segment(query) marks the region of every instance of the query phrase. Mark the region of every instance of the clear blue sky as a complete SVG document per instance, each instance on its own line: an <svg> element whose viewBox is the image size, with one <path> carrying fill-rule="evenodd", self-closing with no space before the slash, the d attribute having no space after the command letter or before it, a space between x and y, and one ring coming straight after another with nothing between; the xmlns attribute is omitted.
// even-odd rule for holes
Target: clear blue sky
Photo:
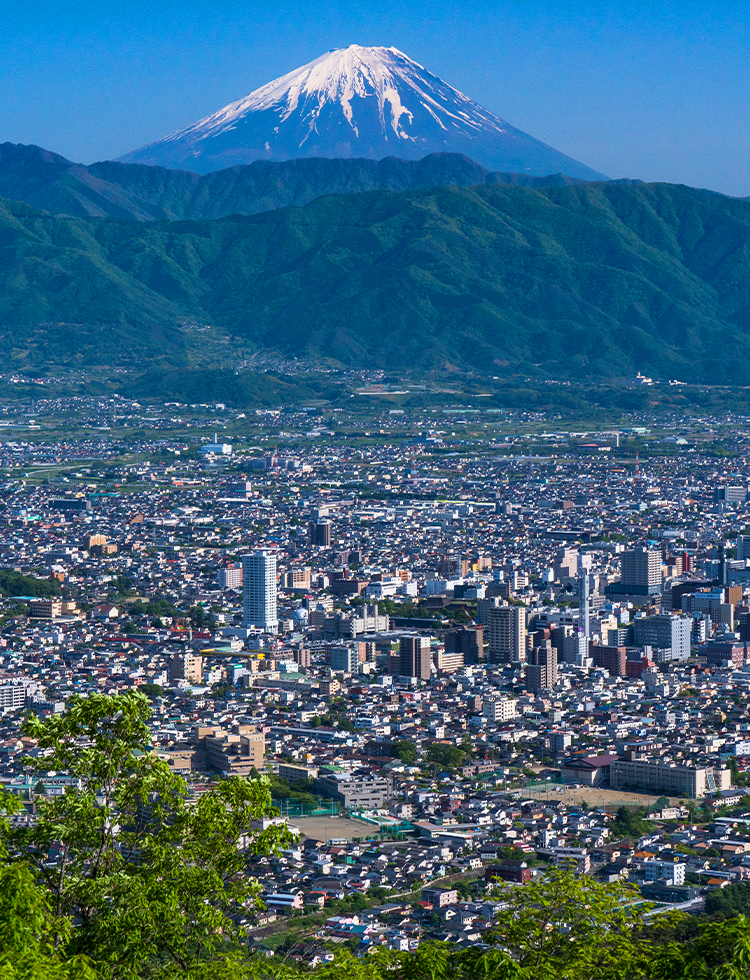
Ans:
<svg viewBox="0 0 750 980"><path fill-rule="evenodd" d="M189 124L331 48L353 43L396 46L451 84L519 128L609 176L687 183L745 197L750 192L750 0L711 3L626 0L518 0L511 2L424 0L298 0L294 2L158 0L150 4L84 0L72 3L0 0L0 142L35 143L84 163L113 158Z"/></svg>

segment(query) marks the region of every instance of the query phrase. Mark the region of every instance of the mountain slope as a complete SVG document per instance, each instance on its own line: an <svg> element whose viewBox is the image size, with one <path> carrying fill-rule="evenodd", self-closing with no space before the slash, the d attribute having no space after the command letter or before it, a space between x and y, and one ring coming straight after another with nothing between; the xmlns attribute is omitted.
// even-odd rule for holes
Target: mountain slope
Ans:
<svg viewBox="0 0 750 980"><path fill-rule="evenodd" d="M53 362L44 346L50 332L61 340L53 353L60 358L67 327L38 327L52 320L79 324L65 354L76 360L78 337L86 334L85 360L97 356L97 343L128 344L119 355L123 363L146 363L154 355L186 356L178 325L187 320L213 323L259 347L357 365L421 371L467 366L494 374L517 371L561 378L628 375L639 369L663 377L745 384L750 372L750 204L677 186L603 183L540 189L498 186L445 187L401 193L381 192L320 198L308 206L210 222L140 223L55 218L7 201L0 213L0 331L7 351L26 343L32 363Z"/></svg>
<svg viewBox="0 0 750 980"><path fill-rule="evenodd" d="M519 174L492 173L460 154L434 154L416 162L390 158L378 161L362 159L306 159L277 162L260 161L201 176L192 173L142 165L102 162L87 166L75 164L39 147L0 143L0 196L24 201L51 213L82 217L114 217L140 221L188 219L212 219L235 214L253 214L286 206L303 206L321 195L383 190L401 191L441 185L472 186L485 182L537 187L566 185L577 180L557 175L542 178Z"/></svg>
<svg viewBox="0 0 750 980"><path fill-rule="evenodd" d="M205 173L258 160L282 160L311 157L383 159L386 155L415 160L436 152L463 153L491 170L526 173L538 176L559 173L588 180L604 179L601 174L524 133L483 108L395 48L351 46L333 50L188 127L122 157L121 162L146 164Z"/></svg>

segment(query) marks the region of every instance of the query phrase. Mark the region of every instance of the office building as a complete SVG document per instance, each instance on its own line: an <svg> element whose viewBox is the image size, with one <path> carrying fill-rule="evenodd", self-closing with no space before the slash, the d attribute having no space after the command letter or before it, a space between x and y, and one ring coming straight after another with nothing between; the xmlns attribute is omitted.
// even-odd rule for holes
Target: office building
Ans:
<svg viewBox="0 0 750 980"><path fill-rule="evenodd" d="M431 641L429 636L406 635L400 637L399 646L399 674L403 676L420 678L424 680L429 680L431 673Z"/></svg>
<svg viewBox="0 0 750 980"><path fill-rule="evenodd" d="M265 550L260 550L243 558L242 562L243 584L243 627L248 628L257 628L269 633L278 633L276 560L275 554Z"/></svg>
<svg viewBox="0 0 750 980"><path fill-rule="evenodd" d="M331 546L331 525L330 521L314 521L309 524L310 543L314 546L325 547L327 548Z"/></svg>
<svg viewBox="0 0 750 980"><path fill-rule="evenodd" d="M504 663L523 662L526 658L526 609L522 606L502 606L489 609L489 657L491 661Z"/></svg>
<svg viewBox="0 0 750 980"><path fill-rule="evenodd" d="M690 658L691 650L691 632L692 618L688 616L657 615L635 618L633 625L633 644L638 647L649 647L667 652L660 659L678 661L686 661Z"/></svg>
<svg viewBox="0 0 750 980"><path fill-rule="evenodd" d="M528 693L538 693L551 688L557 683L558 668L557 659L557 651L549 645L534 647L526 657L525 684Z"/></svg>
<svg viewBox="0 0 750 980"><path fill-rule="evenodd" d="M619 583L615 583L615 589L623 594L638 595L660 595L662 582L662 558L660 550L643 547L638 547L630 551L622 552L621 579Z"/></svg>

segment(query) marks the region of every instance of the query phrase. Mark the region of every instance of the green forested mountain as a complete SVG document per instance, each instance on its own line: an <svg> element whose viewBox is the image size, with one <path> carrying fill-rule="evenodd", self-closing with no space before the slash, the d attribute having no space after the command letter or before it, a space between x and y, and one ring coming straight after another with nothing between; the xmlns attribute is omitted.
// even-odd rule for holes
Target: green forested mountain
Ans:
<svg viewBox="0 0 750 980"><path fill-rule="evenodd" d="M504 184L535 187L564 186L582 181L560 175L545 177L491 172L459 153L435 153L416 161L390 157L382 160L309 158L278 162L260 161L203 175L160 167L106 161L84 166L36 146L0 143L0 197L21 200L52 213L80 217L110 217L142 221L214 219L237 214L248 215L287 206L302 206L323 195L385 190L402 191L443 185L470 186L481 184Z"/></svg>
<svg viewBox="0 0 750 980"><path fill-rule="evenodd" d="M397 193L386 191L322 197L305 206L212 221L142 222L54 217L24 204L5 201L0 208L0 336L8 353L38 365L69 362L144 364L155 356L187 359L184 322L211 323L248 343L292 355L323 357L344 364L430 371L459 366L500 374L511 372L579 378L586 372L612 378L641 370L663 377L744 384L750 375L750 203L677 186L597 183L543 188L486 185L467 188L444 186Z"/></svg>

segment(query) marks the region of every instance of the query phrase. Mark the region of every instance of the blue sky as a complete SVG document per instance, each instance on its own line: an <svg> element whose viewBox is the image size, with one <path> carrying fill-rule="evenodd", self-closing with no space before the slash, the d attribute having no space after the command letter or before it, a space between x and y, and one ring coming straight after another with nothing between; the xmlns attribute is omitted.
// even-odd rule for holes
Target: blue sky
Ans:
<svg viewBox="0 0 750 980"><path fill-rule="evenodd" d="M0 142L35 143L81 162L113 158L189 124L331 48L349 44L394 45L457 88L519 128L607 175L684 183L750 197L750 0L731 3L608 0L487 2L431 0L252 2L165 0L150 5L83 0L73 4L0 0Z"/></svg>

